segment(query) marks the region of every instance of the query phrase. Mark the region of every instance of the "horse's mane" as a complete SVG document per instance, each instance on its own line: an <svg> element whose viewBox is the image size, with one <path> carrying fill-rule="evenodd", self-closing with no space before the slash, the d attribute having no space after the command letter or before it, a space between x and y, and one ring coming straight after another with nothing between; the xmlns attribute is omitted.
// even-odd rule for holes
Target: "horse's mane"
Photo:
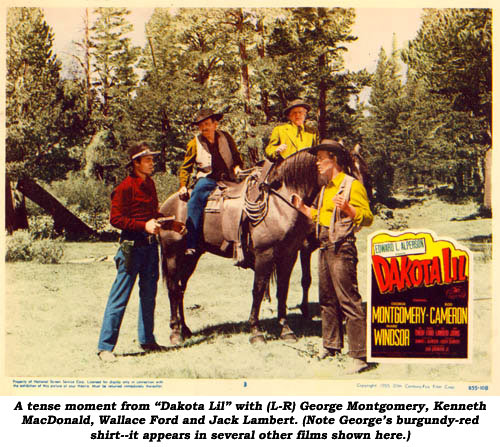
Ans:
<svg viewBox="0 0 500 447"><path fill-rule="evenodd" d="M361 148L359 144L355 144L357 145L350 151L351 161L351 175L358 180L363 184L367 192L369 200L371 201L373 197L373 188L369 168L366 162L362 156L360 152Z"/></svg>
<svg viewBox="0 0 500 447"><path fill-rule="evenodd" d="M276 182L282 182L287 187L293 190L305 199L313 199L320 189L316 162L316 158L305 149L303 149L293 154L274 166L269 175L268 179L268 183L272 184Z"/></svg>
<svg viewBox="0 0 500 447"><path fill-rule="evenodd" d="M318 173L316 163L316 157L309 153L307 149L302 149L276 164L271 171L268 178L268 183L279 182L283 182L288 188L292 189L305 199L312 198L317 194L324 179L321 179ZM345 167L345 172L363 183L371 201L372 191L371 180L369 170L367 165L360 153L360 148L357 144L351 151L348 151L349 158Z"/></svg>

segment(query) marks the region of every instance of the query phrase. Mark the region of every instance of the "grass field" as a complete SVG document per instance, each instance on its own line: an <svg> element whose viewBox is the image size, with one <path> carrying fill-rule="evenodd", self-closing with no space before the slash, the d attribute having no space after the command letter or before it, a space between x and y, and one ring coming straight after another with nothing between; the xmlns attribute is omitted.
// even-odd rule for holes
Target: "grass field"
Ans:
<svg viewBox="0 0 500 447"><path fill-rule="evenodd" d="M262 304L261 319L269 341L258 348L249 344L247 321L250 309L253 272L233 267L232 261L205 254L187 288L185 300L187 322L195 335L181 347L159 353L143 354L137 344L137 289L133 292L122 326L116 352L120 357L117 363L104 364L96 357L96 345L108 292L115 275L114 263L110 261L118 245L114 243L66 243L64 257L58 265L45 265L30 263L6 264L6 375L17 377L39 376L62 377L198 378L333 379L349 378L344 373L349 364L349 359L318 361L317 354L321 345L321 324L318 315L316 270L317 256L313 254L313 282L310 293L311 308L314 318L308 322L303 321L297 307L301 298L300 267L296 266L292 277L288 303L290 324L300 338L297 344L287 345L279 340L276 319L276 301ZM430 228L439 235L455 238L474 250L474 297L473 338L473 361L468 365L444 364L381 364L375 369L363 374L363 379L394 380L485 381L491 377L492 296L491 291L491 219L459 220L475 213L474 205L449 205L434 198L408 208L394 210L394 220L406 221L409 228ZM157 299L156 332L158 343L169 344L169 305L165 288L161 282ZM358 276L362 295L366 297L366 237L370 232L387 227L388 222L377 217L373 226L358 233L358 249L360 257ZM68 261L104 258L108 260L80 263Z"/></svg>

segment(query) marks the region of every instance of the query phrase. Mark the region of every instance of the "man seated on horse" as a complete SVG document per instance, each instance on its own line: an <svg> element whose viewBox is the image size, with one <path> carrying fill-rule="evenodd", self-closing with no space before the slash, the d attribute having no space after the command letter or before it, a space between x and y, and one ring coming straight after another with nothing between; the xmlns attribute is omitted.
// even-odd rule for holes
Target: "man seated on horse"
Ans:
<svg viewBox="0 0 500 447"><path fill-rule="evenodd" d="M286 158L299 150L313 146L318 144L318 136L317 132L305 125L306 116L312 107L300 99L295 99L288 104L284 111L284 115L288 118L289 123L276 126L272 132L269 143L265 149L266 156L272 161L276 161Z"/></svg>
<svg viewBox="0 0 500 447"><path fill-rule="evenodd" d="M202 109L196 115L191 125L198 126L200 133L188 143L185 157L179 172L180 186L179 195L182 200L188 200L187 209L187 246L186 255L191 256L195 255L199 240L203 230L203 214L209 195L217 186L217 181L235 181L238 174L242 170L243 163L233 138L226 132L218 130L218 123L223 118L223 113L216 113L211 109ZM187 188L193 168L197 170L196 179L190 199Z"/></svg>
<svg viewBox="0 0 500 447"><path fill-rule="evenodd" d="M318 158L316 163L319 174L328 178L328 183L321 191L317 209L306 206L300 197L294 197L294 203L301 212L317 223L317 231L320 243L319 270L319 298L322 322L322 333L324 352L322 357L338 355L343 347L343 333L342 320L346 319L347 338L349 342L350 356L354 358L354 365L350 372L355 373L368 369L369 365L366 361L366 316L358 289L356 268L358 260L354 233L359 227L371 225L373 218L366 191L362 183L345 173L351 162L350 153L339 143L332 140L324 140L318 145L308 150Z"/></svg>

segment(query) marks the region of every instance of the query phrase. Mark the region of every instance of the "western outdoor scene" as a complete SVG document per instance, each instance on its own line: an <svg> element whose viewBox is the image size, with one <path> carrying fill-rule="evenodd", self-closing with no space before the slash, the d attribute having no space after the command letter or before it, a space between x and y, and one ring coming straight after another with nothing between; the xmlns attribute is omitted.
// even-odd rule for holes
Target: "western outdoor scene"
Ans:
<svg viewBox="0 0 500 447"><path fill-rule="evenodd" d="M154 8L141 24L132 19L134 11L124 8L60 9L78 23L76 34L66 37L64 50L55 49L56 32L43 8L7 7L5 164L6 286L6 376L90 377L350 379L349 371L363 372L362 378L386 380L486 381L491 377L492 295L491 143L492 127L492 9L421 9L412 39L402 41L394 31L390 47L381 46L364 67L353 69L346 62L363 31L355 27L364 10L345 8ZM322 266L332 265L314 223L325 228L325 238L332 242L332 225L322 219L320 192L336 168L355 178L351 192L352 220L361 230L336 240L334 245L350 241L350 257L360 312L366 307L370 249L366 237L376 231L430 230L439 236L452 238L471 250L472 343L469 363L366 364L366 354L353 354L356 337L347 317L338 342L327 339ZM151 301L145 305L143 270L133 272L141 278L134 286L119 323L111 323L108 299L114 278L121 278L117 251L124 254L124 277L130 274L124 240L143 253L151 243L158 257ZM146 239L136 240L120 222L120 184L138 176L145 181L133 192L150 193L156 208L140 226ZM190 213L202 183L218 196L201 205L200 224ZM213 171L204 171L200 155L205 146ZM107 325L117 325L114 336L105 336ZM334 205L350 215L349 202ZM217 163L228 172L214 177ZM139 46L130 33L141 34ZM221 153L213 156L213 143Z"/></svg>

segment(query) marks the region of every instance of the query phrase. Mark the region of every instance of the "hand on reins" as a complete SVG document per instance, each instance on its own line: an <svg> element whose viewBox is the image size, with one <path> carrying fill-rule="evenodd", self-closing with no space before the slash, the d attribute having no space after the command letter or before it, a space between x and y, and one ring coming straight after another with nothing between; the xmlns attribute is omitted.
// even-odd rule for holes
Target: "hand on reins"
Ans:
<svg viewBox="0 0 500 447"><path fill-rule="evenodd" d="M294 207L299 211L306 216L310 218L311 214L310 207L306 206L303 201L303 199L299 196L297 194L293 193L291 196L291 202Z"/></svg>
<svg viewBox="0 0 500 447"><path fill-rule="evenodd" d="M295 208L299 209L303 206L303 202L302 198L298 195L294 193L291 196L291 202Z"/></svg>
<svg viewBox="0 0 500 447"><path fill-rule="evenodd" d="M284 142L283 144L279 145L276 149L276 153L277 155L280 154L285 150L286 150L287 146Z"/></svg>
<svg viewBox="0 0 500 447"><path fill-rule="evenodd" d="M338 208L343 212L352 218L354 218L356 214L356 209L342 196L338 194L334 196L333 201L334 205Z"/></svg>
<svg viewBox="0 0 500 447"><path fill-rule="evenodd" d="M179 190L178 192L179 194L179 198L183 201L188 201L189 199L189 194L188 190L186 186L182 186Z"/></svg>
<svg viewBox="0 0 500 447"><path fill-rule="evenodd" d="M156 219L151 219L145 223L145 231L149 234L154 234L152 235L159 234L161 228L161 224L156 221Z"/></svg>

